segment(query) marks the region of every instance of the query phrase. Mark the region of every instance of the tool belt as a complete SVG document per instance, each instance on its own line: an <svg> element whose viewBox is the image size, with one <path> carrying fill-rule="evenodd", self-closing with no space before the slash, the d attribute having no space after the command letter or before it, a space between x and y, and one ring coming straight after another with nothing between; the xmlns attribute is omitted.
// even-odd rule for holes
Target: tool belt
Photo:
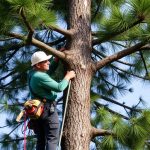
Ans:
<svg viewBox="0 0 150 150"><path fill-rule="evenodd" d="M45 102L44 100L42 101L38 99L30 99L32 100L27 100L24 104L24 109L22 110L21 111L17 117L16 120L18 123L24 114L25 115L31 119L37 119L43 114L44 110L44 102Z"/></svg>
<svg viewBox="0 0 150 150"><path fill-rule="evenodd" d="M24 109L26 113L27 116L31 119L37 119L43 114L44 110L44 105L48 105L50 106L49 108L51 109L49 110L51 114L52 113L55 111L56 103L55 101L51 102L47 102L46 104L46 99L44 99L41 101L37 99L32 99L34 100L29 100L24 103Z"/></svg>
<svg viewBox="0 0 150 150"><path fill-rule="evenodd" d="M24 103L24 109L27 116L31 119L38 119L42 114L44 110L44 103L37 99L31 99L33 100L29 100Z"/></svg>
<svg viewBox="0 0 150 150"><path fill-rule="evenodd" d="M46 104L50 105L50 111L51 113L54 112L56 106L56 102L55 101L51 102L45 102L48 100L44 99L42 101L38 99L29 99L31 100L27 100L24 104L24 109L22 110L21 111L17 117L16 120L18 123L24 114L25 115L31 119L37 119L42 116L42 115L44 112L44 105L48 105Z"/></svg>

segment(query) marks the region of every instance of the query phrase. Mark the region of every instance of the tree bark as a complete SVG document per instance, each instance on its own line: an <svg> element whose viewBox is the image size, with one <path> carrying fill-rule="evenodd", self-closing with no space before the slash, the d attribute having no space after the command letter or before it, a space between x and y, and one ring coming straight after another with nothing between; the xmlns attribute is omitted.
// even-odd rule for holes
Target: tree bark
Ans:
<svg viewBox="0 0 150 150"><path fill-rule="evenodd" d="M89 150L89 145L91 138L91 133L90 114L90 92L91 76L91 72L90 72L86 70L78 69L80 70L75 69L76 73L78 71L76 79L73 81L72 81L68 104L66 116L66 120L65 120L63 137L62 144L63 144L62 147L63 150Z"/></svg>
<svg viewBox="0 0 150 150"><path fill-rule="evenodd" d="M93 73L92 69L91 52L91 40L90 21L91 15L90 17L91 0L69 0L69 7L70 5L69 12L70 16L69 17L69 26L71 31L73 31L72 37L68 40L67 45L68 53L66 54L70 69L73 69L76 73L76 77L72 82L71 87L68 104L66 116L62 141L62 149L65 150L89 150L89 145L92 137L91 132L92 130L90 122L90 89L91 81Z"/></svg>

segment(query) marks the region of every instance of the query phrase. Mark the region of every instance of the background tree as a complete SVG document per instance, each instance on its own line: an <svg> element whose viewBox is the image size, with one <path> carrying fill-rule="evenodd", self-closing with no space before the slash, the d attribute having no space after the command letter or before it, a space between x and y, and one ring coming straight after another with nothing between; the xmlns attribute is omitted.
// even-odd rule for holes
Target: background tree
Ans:
<svg viewBox="0 0 150 150"><path fill-rule="evenodd" d="M40 49L48 52L61 59L64 63L65 69L71 69L75 70L77 77L72 81L69 101L63 135L62 150L89 150L90 140L95 143L97 149L134 149L138 150L145 149L149 149L150 114L149 110L139 108L142 98L137 105L130 107L115 100L118 94L133 90L126 87L133 77L140 78L145 81L149 81L149 58L150 18L149 14L150 10L150 0L92 0L53 0L1 0L0 5L0 51L1 49L0 68L1 75L0 80L1 110L10 114L10 118L6 122L9 127L13 128L10 133L1 136L1 143L3 149L10 147L13 149L18 149L22 147L21 143L22 137L17 133L11 136L15 131L24 122L17 124L15 120L17 114L21 108L22 104L29 96L27 84L27 72L30 68L30 58L32 53ZM101 99L120 106L127 110L127 115L121 114L113 110L108 106L101 103ZM32 150L34 142L34 137L29 132L28 148ZM57 50L59 46L67 48L63 53Z"/></svg>

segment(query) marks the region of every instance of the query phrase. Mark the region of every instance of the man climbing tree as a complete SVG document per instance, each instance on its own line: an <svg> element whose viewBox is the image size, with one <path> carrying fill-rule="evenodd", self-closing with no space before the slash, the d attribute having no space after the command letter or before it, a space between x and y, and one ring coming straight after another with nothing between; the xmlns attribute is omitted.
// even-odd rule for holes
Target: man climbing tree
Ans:
<svg viewBox="0 0 150 150"><path fill-rule="evenodd" d="M36 150L52 149L55 150L58 142L59 126L58 116L56 108L56 104L55 100L57 96L55 92L60 92L67 88L68 84L71 79L75 77L75 72L73 71L68 71L62 81L58 83L49 76L54 72L54 67L56 67L56 60L58 59L53 60L50 66L49 58L50 60L51 55L47 55L42 51L36 51L31 57L31 64L33 68L34 69L30 70L29 77L29 81L28 81L30 92L32 96L33 100L37 98L44 102L44 107L43 112L41 116L35 120L31 119L30 122L34 122L33 129L37 136L37 143Z"/></svg>
<svg viewBox="0 0 150 150"><path fill-rule="evenodd" d="M2 0L0 3L0 13L1 53L1 72L3 76L1 78L1 95L7 96L7 103L13 99L13 103L21 103L20 99L16 100L19 91L26 90L26 72L29 67L29 60L32 52L41 49L50 53L60 58L64 63L65 69L70 69L76 71L76 77L71 86L66 116L62 140L62 150L88 150L90 145L90 141L94 142L97 149L121 149L125 148L132 149L145 149L149 147L150 112L146 110L137 109L138 105L133 108L113 100L118 93L118 91L123 92L128 89L123 85L129 81L132 75L145 80L149 80L149 61L148 63L150 30L149 23L150 0L123 0L119 1L113 0L59 0L42 0L38 1L34 0ZM114 111L100 103L99 98L116 104L130 111L127 116ZM66 44L66 50L62 52L56 50L56 46ZM56 26L56 21L64 21L61 27ZM9 137L5 137L3 143L10 142ZM91 112L95 113L95 118L91 120ZM125 57L130 56L130 59L120 59Z"/></svg>

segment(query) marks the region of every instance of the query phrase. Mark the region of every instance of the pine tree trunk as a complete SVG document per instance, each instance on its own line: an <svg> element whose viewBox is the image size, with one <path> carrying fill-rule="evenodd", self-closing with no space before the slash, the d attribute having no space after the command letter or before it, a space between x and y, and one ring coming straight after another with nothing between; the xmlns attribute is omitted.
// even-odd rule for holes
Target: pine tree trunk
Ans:
<svg viewBox="0 0 150 150"><path fill-rule="evenodd" d="M69 98L68 107L66 115L66 118L64 126L63 141L62 140L63 146L62 150L89 150L89 145L91 138L91 134L90 115L90 91L91 77L91 73L87 71L83 71L80 69L79 68L77 75L77 79L74 79L76 80L72 82L70 95Z"/></svg>
<svg viewBox="0 0 150 150"><path fill-rule="evenodd" d="M91 139L91 135L90 112L90 91L91 79L93 74L92 70L91 51L91 38L90 19L91 17L90 12L91 4L91 0L69 0L69 15L70 13L69 20L69 26L72 32L73 32L72 37L67 44L70 50L68 54L69 65L71 69L75 70L76 74L76 78L72 81L70 94L69 97L68 108L67 110L65 123L64 128L62 144L62 149L65 150L89 150L89 146Z"/></svg>

